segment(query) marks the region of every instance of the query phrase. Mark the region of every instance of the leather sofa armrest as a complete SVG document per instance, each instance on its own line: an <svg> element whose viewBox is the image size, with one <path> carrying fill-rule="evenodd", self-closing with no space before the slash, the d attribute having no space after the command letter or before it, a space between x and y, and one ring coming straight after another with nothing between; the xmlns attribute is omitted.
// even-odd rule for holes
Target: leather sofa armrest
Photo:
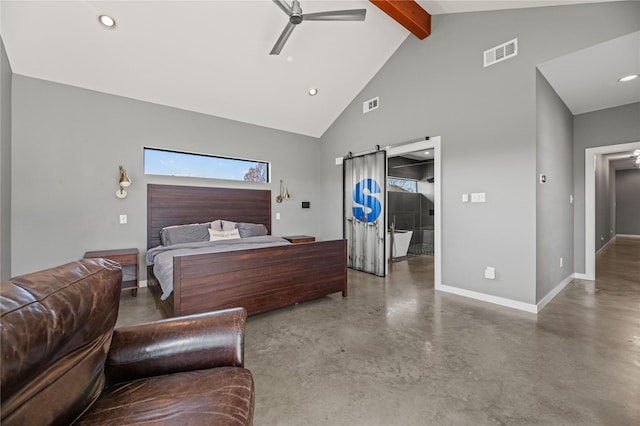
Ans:
<svg viewBox="0 0 640 426"><path fill-rule="evenodd" d="M243 307L179 317L115 329L106 364L107 385L141 378L173 373L225 366L244 367L244 331L247 314Z"/></svg>

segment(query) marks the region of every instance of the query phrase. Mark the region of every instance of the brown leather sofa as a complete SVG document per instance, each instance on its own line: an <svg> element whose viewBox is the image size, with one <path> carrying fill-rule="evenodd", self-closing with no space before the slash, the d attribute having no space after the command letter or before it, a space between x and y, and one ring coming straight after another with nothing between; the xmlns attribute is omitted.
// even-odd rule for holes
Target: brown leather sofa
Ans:
<svg viewBox="0 0 640 426"><path fill-rule="evenodd" d="M114 329L118 312L122 273L119 265L106 259L84 259L51 269L13 278L0 284L1 425L121 425L145 423L191 425L244 425L253 423L254 387L251 373L243 367L243 343L246 312L241 308L175 318L156 322Z"/></svg>

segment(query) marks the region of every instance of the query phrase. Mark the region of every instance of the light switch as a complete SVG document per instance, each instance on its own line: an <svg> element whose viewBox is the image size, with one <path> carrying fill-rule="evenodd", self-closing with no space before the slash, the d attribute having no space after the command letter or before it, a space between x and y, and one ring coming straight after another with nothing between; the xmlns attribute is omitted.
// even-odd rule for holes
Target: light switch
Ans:
<svg viewBox="0 0 640 426"><path fill-rule="evenodd" d="M121 214L120 216L119 223L122 224L127 224L128 219L126 214Z"/></svg>
<svg viewBox="0 0 640 426"><path fill-rule="evenodd" d="M280 218L280 213L276 213L276 220L280 220L281 216Z"/></svg>
<svg viewBox="0 0 640 426"><path fill-rule="evenodd" d="M480 202L484 202L486 201L486 197L485 193L472 193L471 196L471 202L477 203Z"/></svg>
<svg viewBox="0 0 640 426"><path fill-rule="evenodd" d="M462 202L465 203L469 202L469 194L462 194Z"/></svg>

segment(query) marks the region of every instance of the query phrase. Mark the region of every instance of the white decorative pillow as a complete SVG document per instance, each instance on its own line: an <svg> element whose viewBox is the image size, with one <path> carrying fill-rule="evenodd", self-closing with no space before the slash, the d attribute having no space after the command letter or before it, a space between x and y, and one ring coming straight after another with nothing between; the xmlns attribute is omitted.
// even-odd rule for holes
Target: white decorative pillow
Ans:
<svg viewBox="0 0 640 426"><path fill-rule="evenodd" d="M241 239L238 229L234 229L230 231L217 231L209 228L208 231L209 231L210 241L214 241L230 239Z"/></svg>
<svg viewBox="0 0 640 426"><path fill-rule="evenodd" d="M221 219L217 219L219 220L215 220L210 223L210 228L217 231L223 231L223 223Z"/></svg>

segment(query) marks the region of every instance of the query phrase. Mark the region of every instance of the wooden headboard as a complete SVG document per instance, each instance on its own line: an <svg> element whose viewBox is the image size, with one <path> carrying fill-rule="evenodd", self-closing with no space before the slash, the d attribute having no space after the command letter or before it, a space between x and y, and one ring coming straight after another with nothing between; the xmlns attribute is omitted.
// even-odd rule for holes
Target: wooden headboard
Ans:
<svg viewBox="0 0 640 426"><path fill-rule="evenodd" d="M271 190L257 190L186 186L147 184L147 248L160 245L160 230L167 226L209 222L219 219L237 222L260 223L265 225L271 234Z"/></svg>

